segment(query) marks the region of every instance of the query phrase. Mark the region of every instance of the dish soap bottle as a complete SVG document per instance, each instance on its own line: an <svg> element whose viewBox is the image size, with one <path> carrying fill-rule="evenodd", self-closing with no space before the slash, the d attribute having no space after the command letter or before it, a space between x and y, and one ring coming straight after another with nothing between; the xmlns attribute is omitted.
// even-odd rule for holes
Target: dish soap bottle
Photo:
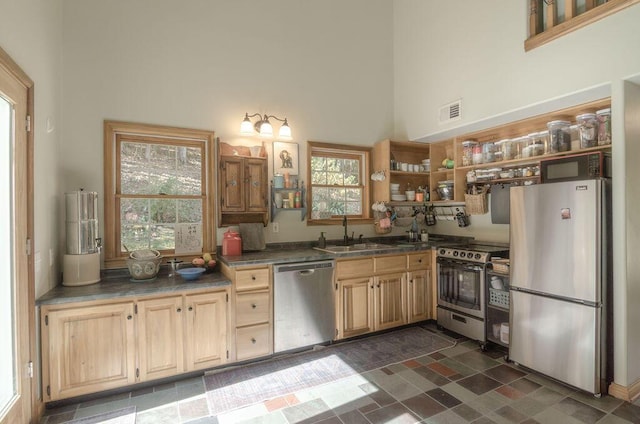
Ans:
<svg viewBox="0 0 640 424"><path fill-rule="evenodd" d="M321 232L321 235L318 240L318 247L321 248L325 248L326 246L326 240L324 236L324 232Z"/></svg>

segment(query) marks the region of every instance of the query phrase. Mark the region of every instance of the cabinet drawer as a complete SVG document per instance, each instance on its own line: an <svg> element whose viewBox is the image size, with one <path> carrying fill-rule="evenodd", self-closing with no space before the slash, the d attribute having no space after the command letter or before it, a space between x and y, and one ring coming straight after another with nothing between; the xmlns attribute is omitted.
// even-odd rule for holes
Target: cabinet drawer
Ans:
<svg viewBox="0 0 640 424"><path fill-rule="evenodd" d="M413 254L408 254L408 270L421 269L431 269L431 253L429 250L428 252L424 252Z"/></svg>
<svg viewBox="0 0 640 424"><path fill-rule="evenodd" d="M270 321L270 296L268 290L267 292L247 293L241 293L236 295L236 327L262 323Z"/></svg>
<svg viewBox="0 0 640 424"><path fill-rule="evenodd" d="M259 325L246 327L236 329L236 354L237 360L243 360L268 355L271 353L270 329L270 324L263 324Z"/></svg>
<svg viewBox="0 0 640 424"><path fill-rule="evenodd" d="M336 278L339 279L347 278L357 276L369 276L373 274L374 267L373 262L373 258L365 258L361 259L338 261L336 264Z"/></svg>
<svg viewBox="0 0 640 424"><path fill-rule="evenodd" d="M269 268L258 268L254 269L236 270L235 278L236 290L241 291L265 288L269 288Z"/></svg>
<svg viewBox="0 0 640 424"><path fill-rule="evenodd" d="M381 272L398 271L402 271L406 270L407 264L407 259L406 255L397 255L399 256L394 256L378 257L374 258L375 264L375 272L377 273Z"/></svg>

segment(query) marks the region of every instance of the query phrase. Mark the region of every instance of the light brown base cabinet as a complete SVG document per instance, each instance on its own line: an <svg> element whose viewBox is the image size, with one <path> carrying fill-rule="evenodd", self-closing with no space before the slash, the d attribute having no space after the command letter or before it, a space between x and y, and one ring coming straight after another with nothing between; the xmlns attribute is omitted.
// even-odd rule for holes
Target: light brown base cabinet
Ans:
<svg viewBox="0 0 640 424"><path fill-rule="evenodd" d="M337 259L335 277L336 301L336 340L387 329L431 318L430 295L431 289L430 285L431 251L405 255L390 255L351 259Z"/></svg>
<svg viewBox="0 0 640 424"><path fill-rule="evenodd" d="M212 291L109 300L46 305L41 307L41 326L44 402L52 401L116 388L222 364L227 361L229 288Z"/></svg>
<svg viewBox="0 0 640 424"><path fill-rule="evenodd" d="M407 255L408 262L407 281L407 287L408 324L434 318L436 316L431 306L432 298L432 256L435 257L435 253L429 252L420 252Z"/></svg>
<svg viewBox="0 0 640 424"><path fill-rule="evenodd" d="M222 264L221 270L224 275L232 281L234 305L234 314L232 314L232 327L234 332L235 342L231 349L231 361L242 361L269 355L273 353L273 332L272 319L273 315L272 296L272 272L270 266L258 266L232 267Z"/></svg>

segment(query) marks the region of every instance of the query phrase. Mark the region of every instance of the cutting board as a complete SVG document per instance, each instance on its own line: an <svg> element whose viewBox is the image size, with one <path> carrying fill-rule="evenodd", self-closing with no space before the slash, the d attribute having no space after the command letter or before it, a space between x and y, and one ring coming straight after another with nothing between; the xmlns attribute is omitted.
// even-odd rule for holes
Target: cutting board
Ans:
<svg viewBox="0 0 640 424"><path fill-rule="evenodd" d="M510 188L510 184L497 184L491 186L490 198L491 220L492 224L509 224L510 220L509 216L510 212L510 197L509 192Z"/></svg>
<svg viewBox="0 0 640 424"><path fill-rule="evenodd" d="M262 223L239 223L239 230L242 241L242 251L257 251L266 249L264 234L264 227Z"/></svg>

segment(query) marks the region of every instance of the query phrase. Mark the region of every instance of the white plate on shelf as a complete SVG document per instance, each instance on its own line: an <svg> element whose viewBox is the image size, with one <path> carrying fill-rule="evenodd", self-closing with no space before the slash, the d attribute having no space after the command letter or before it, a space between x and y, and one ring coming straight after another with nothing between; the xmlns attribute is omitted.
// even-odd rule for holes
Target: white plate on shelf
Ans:
<svg viewBox="0 0 640 424"><path fill-rule="evenodd" d="M396 194L398 195L392 195L391 198L392 201L405 201L407 200L406 195Z"/></svg>

